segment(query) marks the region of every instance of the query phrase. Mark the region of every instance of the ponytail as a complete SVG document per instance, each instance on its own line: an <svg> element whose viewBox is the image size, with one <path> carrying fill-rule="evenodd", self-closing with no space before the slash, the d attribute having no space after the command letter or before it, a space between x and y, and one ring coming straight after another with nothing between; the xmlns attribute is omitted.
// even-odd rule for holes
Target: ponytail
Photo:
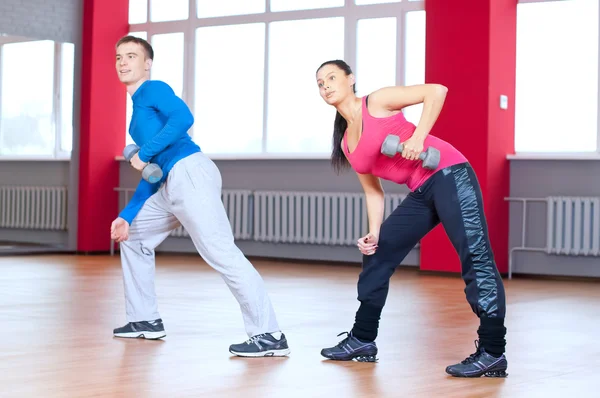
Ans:
<svg viewBox="0 0 600 398"><path fill-rule="evenodd" d="M350 165L345 155L342 147L343 143L343 139L345 132L347 128L347 122L338 111L336 114L334 125L333 140L331 159L331 164L333 168L338 175L343 171L350 168Z"/></svg>

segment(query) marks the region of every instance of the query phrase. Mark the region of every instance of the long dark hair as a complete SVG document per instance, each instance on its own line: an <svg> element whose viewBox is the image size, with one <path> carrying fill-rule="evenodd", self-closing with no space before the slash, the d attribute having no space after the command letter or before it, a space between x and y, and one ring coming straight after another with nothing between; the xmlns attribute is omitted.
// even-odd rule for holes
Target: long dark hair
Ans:
<svg viewBox="0 0 600 398"><path fill-rule="evenodd" d="M347 122L340 113L336 111L336 115L334 123L333 138L333 143L331 158L331 165L338 175L342 171L349 169L350 165L342 149L342 142L344 134L347 128ZM317 70L317 73L324 65L334 65L341 69L347 76L353 73L349 65L344 60L333 60L322 63ZM353 92L356 93L355 85L352 85Z"/></svg>

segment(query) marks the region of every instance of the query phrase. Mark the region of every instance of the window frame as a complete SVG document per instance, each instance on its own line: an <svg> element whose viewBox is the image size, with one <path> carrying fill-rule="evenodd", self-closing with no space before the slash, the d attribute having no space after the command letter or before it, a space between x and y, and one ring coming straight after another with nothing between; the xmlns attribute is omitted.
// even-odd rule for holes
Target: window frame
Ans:
<svg viewBox="0 0 600 398"><path fill-rule="evenodd" d="M513 154L507 156L507 159L518 160L600 160L600 39L599 41L598 56L599 60L598 77L598 98L597 121L597 140L595 152L516 152ZM516 4L525 4L551 2L567 2L572 0L518 0ZM597 16L599 24L599 36L600 34L600 8Z"/></svg>
<svg viewBox="0 0 600 398"><path fill-rule="evenodd" d="M354 0L346 0L343 6L327 8L274 12L270 11L270 0L265 0L265 12L261 13L204 18L197 18L197 0L189 0L189 18L185 20L156 22L150 22L150 0L146 0L146 22L129 25L129 32L145 32L148 41L151 42L153 35L166 33L183 32L184 36L184 85L182 98L190 108L194 109L195 85L196 29L200 27L253 23L265 23L265 62L264 79L262 153L234 153L228 154L210 153L206 154L214 159L232 160L239 159L329 159L331 153L278 153L266 152L267 140L267 118L269 101L268 94L269 22L335 17L344 17L344 59L354 68L356 64L357 42L357 24L359 19L365 19L383 17L398 17L396 35L398 44L396 58L396 85L404 85L406 40L406 16L408 12L425 10L425 0L402 0L396 3L390 3L355 6ZM194 138L194 125L189 133Z"/></svg>
<svg viewBox="0 0 600 398"><path fill-rule="evenodd" d="M63 48L65 43L54 41L54 62L53 85L52 114L52 122L54 126L55 143L52 155L17 155L13 154L9 155L4 155L0 153L0 161L32 161L36 160L49 161L66 161L70 160L72 151L65 151L61 149L62 139L61 106L62 68L62 56ZM46 41L50 39L42 39L25 37L19 36L8 35L4 36L0 36L0 78L3 74L2 67L3 45L7 44L20 43L32 41ZM73 110L73 117L76 115ZM72 131L77 131L74 127Z"/></svg>

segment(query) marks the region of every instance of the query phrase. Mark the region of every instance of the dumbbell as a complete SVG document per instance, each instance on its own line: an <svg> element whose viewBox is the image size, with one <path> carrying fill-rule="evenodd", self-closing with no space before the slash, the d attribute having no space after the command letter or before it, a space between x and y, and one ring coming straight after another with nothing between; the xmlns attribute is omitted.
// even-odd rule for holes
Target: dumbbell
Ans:
<svg viewBox="0 0 600 398"><path fill-rule="evenodd" d="M389 157L393 157L397 153L402 153L403 149L403 145L400 141L399 137L395 135L388 135L384 141L381 148L381 153ZM423 162L422 167L428 169L434 169L438 167L440 159L440 151L432 147L428 147L427 150L420 153L419 157Z"/></svg>
<svg viewBox="0 0 600 398"><path fill-rule="evenodd" d="M152 163L148 163L142 171L142 178L147 181L151 183L155 183L161 180L163 176L163 172L159 165ZM130 144L125 147L123 151L123 155L125 159L129 162L133 157L140 149L136 144Z"/></svg>

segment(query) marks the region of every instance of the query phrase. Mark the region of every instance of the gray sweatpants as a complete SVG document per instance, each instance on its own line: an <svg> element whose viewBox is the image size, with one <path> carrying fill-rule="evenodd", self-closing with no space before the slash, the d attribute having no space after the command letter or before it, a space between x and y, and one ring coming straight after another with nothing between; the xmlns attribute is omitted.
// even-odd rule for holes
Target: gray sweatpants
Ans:
<svg viewBox="0 0 600 398"><path fill-rule="evenodd" d="M169 234L172 230L182 225L189 234L197 250L206 262L220 274L238 302L240 307L247 334L251 336L262 333L280 331L273 307L265 288L263 279L235 244L231 227L221 199L222 182L220 172L214 163L204 153L196 153L177 162L170 172L165 183L156 193L147 200L130 226L128 240L120 244L126 304L127 322L160 319L155 291L155 249Z"/></svg>

